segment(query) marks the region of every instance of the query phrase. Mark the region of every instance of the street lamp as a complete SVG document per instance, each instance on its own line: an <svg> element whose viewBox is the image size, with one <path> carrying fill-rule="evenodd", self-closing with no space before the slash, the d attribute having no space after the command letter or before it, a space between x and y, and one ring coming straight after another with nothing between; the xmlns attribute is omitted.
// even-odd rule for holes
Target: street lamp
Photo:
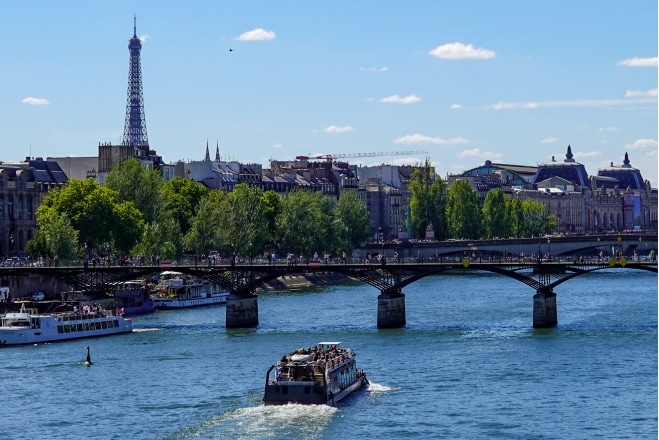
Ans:
<svg viewBox="0 0 659 440"><path fill-rule="evenodd" d="M550 242L551 244L550 238L547 238L548 248L548 257L547 255L548 260L548 262L551 257L551 246Z"/></svg>
<svg viewBox="0 0 659 440"><path fill-rule="evenodd" d="M252 265L252 241L250 240L248 245L249 247L249 257L250 265Z"/></svg>
<svg viewBox="0 0 659 440"><path fill-rule="evenodd" d="M10 256L13 256L14 250L14 237L13 233L10 233L10 238L9 236L10 242Z"/></svg>
<svg viewBox="0 0 659 440"><path fill-rule="evenodd" d="M234 249L234 243L232 242L230 243L231 261L231 265L234 266L235 266L235 261L236 257Z"/></svg>

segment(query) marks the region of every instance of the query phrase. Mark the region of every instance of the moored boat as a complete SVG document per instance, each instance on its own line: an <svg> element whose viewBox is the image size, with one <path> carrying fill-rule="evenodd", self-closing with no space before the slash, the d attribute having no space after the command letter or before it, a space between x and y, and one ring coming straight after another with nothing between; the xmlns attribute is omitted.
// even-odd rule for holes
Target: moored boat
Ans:
<svg viewBox="0 0 659 440"><path fill-rule="evenodd" d="M267 373L263 401L264 405L278 405L290 403L307 404L325 404L333 406L355 391L360 389L368 384L364 371L356 368L355 354L352 349L340 348L340 342L320 342L316 346L295 350L270 367Z"/></svg>
<svg viewBox="0 0 659 440"><path fill-rule="evenodd" d="M213 283L203 280L198 280L191 277L184 277L180 272L166 271L161 274L162 278L156 288L156 292L153 298L154 304L156 309L176 309L224 304L225 305L229 292Z"/></svg>
<svg viewBox="0 0 659 440"><path fill-rule="evenodd" d="M15 345L40 343L101 336L132 332L132 320L125 318L115 311L93 308L89 309L85 312L71 311L51 313L40 313L33 309L26 308L23 302L20 311L6 312L0 322L0 345Z"/></svg>
<svg viewBox="0 0 659 440"><path fill-rule="evenodd" d="M117 290L115 294L115 307L120 310L121 315L128 316L151 313L155 311L155 304L150 295L150 291L146 285L145 281L140 280L124 281L117 286Z"/></svg>

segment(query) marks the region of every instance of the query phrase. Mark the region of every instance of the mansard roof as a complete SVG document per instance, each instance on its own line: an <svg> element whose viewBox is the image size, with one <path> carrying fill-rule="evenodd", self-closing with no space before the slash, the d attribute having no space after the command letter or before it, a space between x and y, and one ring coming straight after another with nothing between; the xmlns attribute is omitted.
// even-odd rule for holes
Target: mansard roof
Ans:
<svg viewBox="0 0 659 440"><path fill-rule="evenodd" d="M629 188L633 190L646 190L646 184L642 177L640 170L632 167L627 153L625 153L624 161L622 165L614 165L612 161L610 167L603 168L598 170L598 177L608 177L614 179L614 181L608 180L598 180L602 187L607 188L612 188L616 186L623 190Z"/></svg>
<svg viewBox="0 0 659 440"><path fill-rule="evenodd" d="M552 161L545 163L539 165L536 173L533 182L540 182L548 179L552 177L560 177L568 181L573 182L577 185L582 186L587 186L589 182L588 175L583 164L579 163L574 160L570 144L567 148L566 158L561 162L556 161L554 157L552 157Z"/></svg>

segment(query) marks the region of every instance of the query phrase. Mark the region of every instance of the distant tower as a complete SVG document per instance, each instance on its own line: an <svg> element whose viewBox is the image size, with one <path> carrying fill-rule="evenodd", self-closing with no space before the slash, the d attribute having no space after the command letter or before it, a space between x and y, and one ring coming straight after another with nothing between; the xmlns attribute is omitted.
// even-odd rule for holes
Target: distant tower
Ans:
<svg viewBox="0 0 659 440"><path fill-rule="evenodd" d="M122 144L148 151L149 146L145 119L140 58L140 54L142 45L136 34L136 17L134 17L134 35L129 41L128 45L130 56L128 84L126 113L123 140Z"/></svg>

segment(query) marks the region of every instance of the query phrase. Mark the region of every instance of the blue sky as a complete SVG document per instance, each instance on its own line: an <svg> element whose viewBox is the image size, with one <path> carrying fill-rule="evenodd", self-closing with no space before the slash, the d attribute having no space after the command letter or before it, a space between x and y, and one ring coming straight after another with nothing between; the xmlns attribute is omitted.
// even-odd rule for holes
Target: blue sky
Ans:
<svg viewBox="0 0 659 440"><path fill-rule="evenodd" d="M137 33L143 41L142 68L146 121L150 145L168 162L203 159L207 139L213 153L218 142L222 159L268 164L269 159L293 159L296 155L341 154L403 151L428 152L347 160L365 165L381 163L416 163L428 156L441 176L473 168L486 161L528 165L564 158L568 143L591 175L612 162L619 165L628 151L632 165L657 187L657 65L657 0L451 1L129 1L41 1L4 2L0 25L2 53L0 60L0 161L17 161L29 156L96 156L99 142L120 143L125 115L129 55L127 45L133 31L133 15L137 15Z"/></svg>

